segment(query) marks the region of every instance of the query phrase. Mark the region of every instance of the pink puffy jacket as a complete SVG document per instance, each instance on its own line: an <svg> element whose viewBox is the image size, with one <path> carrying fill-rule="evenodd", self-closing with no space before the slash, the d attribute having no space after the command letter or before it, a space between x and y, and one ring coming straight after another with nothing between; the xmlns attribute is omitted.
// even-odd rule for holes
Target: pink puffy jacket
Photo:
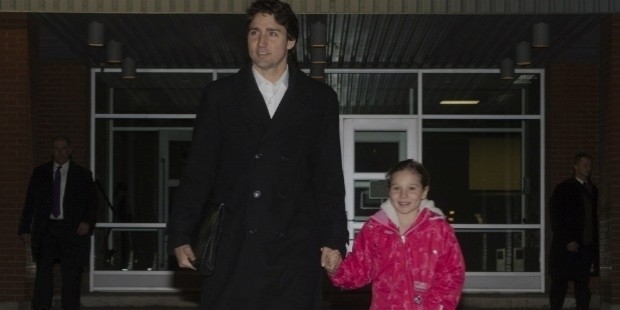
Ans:
<svg viewBox="0 0 620 310"><path fill-rule="evenodd" d="M434 203L429 200L422 201L420 212L414 224L404 235L400 235L396 224L397 220L396 212L388 200L382 204L381 209L366 222L355 239L352 252L348 254L336 272L330 275L333 285L347 289L359 288L372 282L372 301L370 309L397 309L401 310L414 309L441 309L448 310L457 308L464 283L465 266L460 247L453 230L440 210L434 207Z"/></svg>

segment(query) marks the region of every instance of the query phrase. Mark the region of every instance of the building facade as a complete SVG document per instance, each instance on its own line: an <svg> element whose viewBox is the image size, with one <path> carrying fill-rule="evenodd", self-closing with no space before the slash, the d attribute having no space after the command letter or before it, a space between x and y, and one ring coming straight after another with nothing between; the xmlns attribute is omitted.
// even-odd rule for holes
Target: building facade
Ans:
<svg viewBox="0 0 620 310"><path fill-rule="evenodd" d="M96 169L96 177L101 174L104 180L105 165L100 166L103 155L99 150L105 140L98 136L97 114L105 115L100 119L106 120L107 111L98 111L93 102L93 85L95 79L90 65L83 61L57 59L52 61L40 55L40 35L39 20L28 11L34 7L23 7L13 11L0 13L0 59L3 69L0 75L2 94L0 131L5 151L1 158L6 170L2 177L2 200L1 204L3 227L0 237L6 247L0 257L3 278L0 289L0 301L18 301L28 299L31 292L35 266L30 262L29 251L15 233L31 169L36 165L49 159L49 142L54 135L66 135L73 141L74 160ZM620 307L618 267L618 255L612 250L620 246L614 234L620 220L617 184L620 171L620 151L616 145L620 145L620 85L615 75L620 75L620 16L609 10L601 20L599 36L600 56L594 61L559 58L543 67L544 85L542 123L543 140L542 163L542 195L547 198L554 186L571 174L572 158L576 152L585 151L594 156L594 179L600 190L601 275L593 280L593 287L605 307L612 309ZM411 6L395 2L363 2L356 10L374 9L369 13L389 13L393 10L414 10ZM337 10L355 10L356 8L336 1L326 9L318 1L295 5L300 11L317 10L322 13L341 13ZM548 246L550 239L549 226L545 222L539 223L543 229L540 243ZM67 0L65 10L90 10ZM236 12L245 7L245 3L232 2L227 8ZM102 184L108 194L113 191L114 184ZM545 220L546 207L542 205L538 209L542 213L539 218ZM541 265L546 264L547 251L543 248ZM182 115L180 128L191 123ZM417 10L430 10L439 8L418 6ZM460 13L467 13L467 6L460 6ZM427 149L423 147L417 155L422 156ZM108 228L103 220L102 233ZM121 10L124 8L114 7L108 10ZM513 7L508 5L503 8L508 11ZM141 228L161 228L156 225ZM487 10L500 10L496 6ZM123 238L119 230L118 239ZM204 5L198 7L208 10Z"/></svg>

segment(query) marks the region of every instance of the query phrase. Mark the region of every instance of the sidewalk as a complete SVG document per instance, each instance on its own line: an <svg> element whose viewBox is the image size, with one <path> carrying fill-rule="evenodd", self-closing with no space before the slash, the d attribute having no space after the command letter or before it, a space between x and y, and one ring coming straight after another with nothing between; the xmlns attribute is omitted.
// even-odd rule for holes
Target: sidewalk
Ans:
<svg viewBox="0 0 620 310"><path fill-rule="evenodd" d="M171 293L87 293L82 296L82 308L89 310L110 310L114 309L141 310L167 310L198 309L198 295L186 295ZM547 294L509 294L463 294L459 310L478 310L539 309L548 309ZM369 292L334 292L325 294L324 303L324 310L368 310L370 298ZM0 302L0 310L30 310L29 302ZM600 309L600 296L593 296L591 309ZM564 309L574 309L575 305L573 298L567 298ZM60 309L60 303L59 296L55 296L54 303L54 309Z"/></svg>

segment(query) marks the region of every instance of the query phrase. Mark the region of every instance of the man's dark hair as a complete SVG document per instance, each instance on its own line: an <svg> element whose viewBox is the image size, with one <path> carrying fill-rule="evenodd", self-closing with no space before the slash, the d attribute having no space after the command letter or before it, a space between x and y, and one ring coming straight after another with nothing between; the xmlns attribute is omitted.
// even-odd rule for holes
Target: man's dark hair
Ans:
<svg viewBox="0 0 620 310"><path fill-rule="evenodd" d="M249 29L249 27L255 15L259 13L273 15L276 22L280 25L284 26L287 32L287 39L293 41L297 41L299 34L299 25L297 17L288 3L285 3L278 0L257 0L251 4L246 11L246 34Z"/></svg>
<svg viewBox="0 0 620 310"><path fill-rule="evenodd" d="M574 158L574 164L580 163L579 162L582 158L586 158L590 160L592 160L592 158L589 154L582 152L581 153L577 153Z"/></svg>

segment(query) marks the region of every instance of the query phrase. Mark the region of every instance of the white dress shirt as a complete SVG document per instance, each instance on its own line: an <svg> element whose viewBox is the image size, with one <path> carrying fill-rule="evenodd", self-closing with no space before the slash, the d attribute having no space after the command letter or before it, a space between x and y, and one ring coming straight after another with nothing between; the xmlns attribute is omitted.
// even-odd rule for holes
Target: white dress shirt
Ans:
<svg viewBox="0 0 620 310"><path fill-rule="evenodd" d="M64 194L66 185L68 169L69 169L69 161L68 161L64 164L63 164L61 169L60 170L61 183L60 184L60 213L58 217L54 217L53 215L50 215L50 219L59 220L64 219L64 209L63 205L64 199ZM54 161L52 175L54 178L55 173L58 168L59 165L55 162Z"/></svg>
<svg viewBox="0 0 620 310"><path fill-rule="evenodd" d="M252 68L253 74L256 81L258 87L263 97L265 102L271 118L272 118L276 111L288 87L288 79L289 75L288 66L287 66L286 70L278 80L274 84L266 79L253 67Z"/></svg>

